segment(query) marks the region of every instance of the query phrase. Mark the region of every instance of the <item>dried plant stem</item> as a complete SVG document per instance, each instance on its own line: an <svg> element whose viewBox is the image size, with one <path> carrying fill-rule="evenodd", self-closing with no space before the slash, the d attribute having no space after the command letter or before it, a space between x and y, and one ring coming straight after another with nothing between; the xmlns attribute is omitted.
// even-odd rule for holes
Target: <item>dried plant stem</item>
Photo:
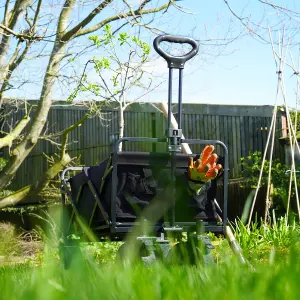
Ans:
<svg viewBox="0 0 300 300"><path fill-rule="evenodd" d="M291 168L289 183L288 199L287 204L287 212L286 214L288 219L290 209L290 205L291 195L292 186L293 178L294 180L296 195L297 202L299 202L299 198L298 194L297 183L296 174L295 165L292 161ZM295 72L296 76L296 85L297 83L296 92L296 111L295 122L294 129L296 133L297 131L297 125L298 113L297 115L298 107L299 87L299 77L298 72L299 71ZM297 142L297 140L295 139L293 139L293 143L292 148L294 149ZM299 52L298 59L298 71L300 68L300 54ZM290 54L293 65L294 70L296 70L295 65L294 66L292 55Z"/></svg>
<svg viewBox="0 0 300 300"><path fill-rule="evenodd" d="M289 109L286 102L286 95L284 83L281 84L281 89L284 101L287 117L287 121L289 137L289 141L291 150L292 168L291 168L294 174L293 173L295 189L296 198L297 210L299 221L300 219L300 210L299 197L297 187L297 182L295 170L295 155L293 145L296 145L299 152L300 154L300 151L298 143L294 143L293 140L293 139L297 140L297 138L295 132L295 131L292 125L292 121L290 116Z"/></svg>
<svg viewBox="0 0 300 300"><path fill-rule="evenodd" d="M273 156L275 140L276 125L274 124L273 128L272 129L272 139L270 152L270 156L268 173L268 177L267 190L265 208L264 222L266 225L269 219L269 210L271 206L270 195L271 189L273 190L271 181ZM283 34L281 44L279 39L278 51L280 55L279 59L280 63L279 62L278 79L278 86L281 86L282 80L282 76L284 69L284 63L286 56L288 47L287 47L283 58ZM276 120L277 112L278 89L277 88L276 99L274 107L275 120ZM272 45L273 54L275 61L276 66L277 64L276 59L276 55L273 42L271 35L269 30L269 33Z"/></svg>
<svg viewBox="0 0 300 300"><path fill-rule="evenodd" d="M265 165L266 157L268 150L270 140L273 129L273 127L275 131L276 125L276 120L277 110L276 108L273 112L270 128L268 135L264 152L260 172L256 189L254 197L252 203L249 216L247 227L249 230L251 222L258 193L259 190L261 185L262 178L264 165ZM278 79L276 97L275 103L275 107L277 107L277 103L278 95L279 95L280 83L282 79L282 65L283 61L281 59L280 62L279 68L277 72ZM269 30L270 37L272 44L272 48L275 61L277 67L276 55L275 54L274 46L271 35Z"/></svg>
<svg viewBox="0 0 300 300"><path fill-rule="evenodd" d="M250 225L253 214L254 208L256 201L259 189L261 184L263 169L265 162L267 152L270 139L272 131L272 129L275 125L276 121L275 113L273 111L272 122L271 120L270 130L267 139L265 150L263 156L262 165L261 167L257 185L255 193L250 211L248 223L247 226L249 230L250 226Z"/></svg>

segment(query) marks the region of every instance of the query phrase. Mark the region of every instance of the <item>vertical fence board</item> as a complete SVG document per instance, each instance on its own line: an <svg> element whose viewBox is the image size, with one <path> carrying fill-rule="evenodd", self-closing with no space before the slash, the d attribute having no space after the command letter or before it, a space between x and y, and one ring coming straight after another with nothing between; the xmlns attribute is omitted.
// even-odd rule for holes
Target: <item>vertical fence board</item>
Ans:
<svg viewBox="0 0 300 300"><path fill-rule="evenodd" d="M241 173L241 169L240 160L242 156L242 149L241 151L242 145L242 139L240 133L241 133L240 128L240 118L238 117L234 117L235 121L236 131L236 149L237 155L236 159L237 167L237 176Z"/></svg>

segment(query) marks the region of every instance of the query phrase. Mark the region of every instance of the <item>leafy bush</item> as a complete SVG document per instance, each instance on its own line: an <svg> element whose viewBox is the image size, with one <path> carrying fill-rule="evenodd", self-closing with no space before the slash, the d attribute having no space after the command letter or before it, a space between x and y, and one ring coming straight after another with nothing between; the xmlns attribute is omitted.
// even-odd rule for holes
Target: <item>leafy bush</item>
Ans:
<svg viewBox="0 0 300 300"><path fill-rule="evenodd" d="M243 177L248 178L252 188L256 188L257 186L259 176L262 163L262 153L258 151L251 154L244 158L241 158L242 173ZM283 164L276 158L272 163L271 172L271 176L272 183L276 186L281 186L289 182L289 177L284 174L288 168L287 166ZM268 175L270 163L268 160L265 160L263 171L261 184L262 186L267 185L268 179Z"/></svg>
<svg viewBox="0 0 300 300"><path fill-rule="evenodd" d="M290 178L290 176L286 174L286 171L290 169L287 165L281 163L278 159L274 159L272 163L271 170L272 197L273 203L273 208L278 211L287 207L288 193L288 189ZM257 188L258 180L262 163L262 153L258 151L251 154L244 158L241 158L242 173L243 177L248 179L248 184L250 184L251 188ZM268 182L268 175L269 171L270 161L266 160L264 166L263 170L261 183L261 187L266 187ZM291 198L291 203L295 198L295 189L292 185ZM245 187L242 184L241 187Z"/></svg>
<svg viewBox="0 0 300 300"><path fill-rule="evenodd" d="M98 242L96 243L88 243L82 250L87 254L91 256L95 261L95 262L100 264L107 263L114 261L116 257L117 252L119 248L122 243L120 242Z"/></svg>

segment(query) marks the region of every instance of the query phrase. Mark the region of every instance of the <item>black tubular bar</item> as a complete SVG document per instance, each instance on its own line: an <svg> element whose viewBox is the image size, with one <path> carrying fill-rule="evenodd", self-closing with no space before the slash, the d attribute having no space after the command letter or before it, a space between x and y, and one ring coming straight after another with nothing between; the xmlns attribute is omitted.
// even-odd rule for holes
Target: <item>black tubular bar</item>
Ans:
<svg viewBox="0 0 300 300"><path fill-rule="evenodd" d="M168 93L168 128L171 128L171 118L172 102L172 81L173 69L171 68L169 68L169 76Z"/></svg>
<svg viewBox="0 0 300 300"><path fill-rule="evenodd" d="M223 168L224 172L224 177L223 194L224 196L222 228L225 235L227 219L228 197L228 174L229 170L228 165L228 149L226 145L222 142L218 140L212 140L190 139L182 139L180 143L195 144L200 144L204 145L209 144L217 145L221 146L224 150L225 155L224 156L224 164ZM117 177L117 160L116 155L113 155L113 162L112 181L111 206L112 226L112 230L117 233L116 216L116 207ZM163 142L167 142L167 138L156 138L134 137L123 137L117 141L114 147L114 153L117 153L119 144L123 142L150 142L154 143ZM210 228L208 225L206 228Z"/></svg>
<svg viewBox="0 0 300 300"><path fill-rule="evenodd" d="M123 226L115 227L114 229L114 233L128 233L132 232L134 225L137 225L134 223L130 224L126 225L128 226ZM224 229L223 226L213 225L205 225L205 231L209 232L222 233L223 233ZM173 231L174 232L179 231L179 232L183 231L184 232L188 231L191 226L194 225L194 227L196 223L192 224L188 224L184 225L180 228L176 228L176 227L170 229L169 231ZM154 226L153 229L153 231L158 231L161 229L160 226Z"/></svg>
<svg viewBox="0 0 300 300"><path fill-rule="evenodd" d="M106 212L103 206L95 188L93 184L89 178L87 182L95 200L95 204L97 204L100 210L106 224L108 225L110 224L110 220L108 218L106 214Z"/></svg>
<svg viewBox="0 0 300 300"><path fill-rule="evenodd" d="M183 73L183 69L179 69L179 82L178 99L178 129L181 129L182 127L182 117L181 119L182 113L182 89ZM169 117L170 113L170 111L168 114Z"/></svg>
<svg viewBox="0 0 300 300"><path fill-rule="evenodd" d="M171 225L174 226L175 226L175 214L176 192L175 188L176 180L176 157L174 152L172 152L171 155L171 177L172 191L172 195L173 199L172 200L172 204L173 204L171 208Z"/></svg>
<svg viewBox="0 0 300 300"><path fill-rule="evenodd" d="M118 183L117 168L117 164L116 157L117 156L113 155L112 163L113 167L112 174L112 183L111 202L111 211L112 231L115 231L116 227L116 202ZM119 139L115 145L114 152L116 153L118 148L117 148L120 143L120 140Z"/></svg>
<svg viewBox="0 0 300 300"><path fill-rule="evenodd" d="M67 196L71 203L73 210L74 213L77 218L80 218L80 215L76 207L76 204L67 185L67 182L64 178L62 181L62 194L63 192ZM71 225L71 221L72 221L70 218L67 231L69 231ZM65 206L66 206L66 200L65 203L62 204ZM63 174L62 176L64 176L64 171ZM66 234L66 232L63 233Z"/></svg>
<svg viewBox="0 0 300 300"><path fill-rule="evenodd" d="M114 153L117 153L118 151L118 147L120 143L125 142L146 142L157 143L162 142L166 143L167 142L167 138L157 138L139 137L122 137L124 138L120 138L115 144L114 149Z"/></svg>

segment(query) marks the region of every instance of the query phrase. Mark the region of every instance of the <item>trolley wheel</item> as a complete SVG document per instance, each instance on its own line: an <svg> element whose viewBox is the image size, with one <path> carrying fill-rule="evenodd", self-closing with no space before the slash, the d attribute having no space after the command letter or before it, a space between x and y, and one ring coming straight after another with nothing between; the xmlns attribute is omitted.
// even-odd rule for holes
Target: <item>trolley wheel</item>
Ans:
<svg viewBox="0 0 300 300"><path fill-rule="evenodd" d="M116 260L118 263L125 264L140 263L144 263L148 264L153 262L156 258L156 255L150 253L146 246L142 241L138 240L137 240L135 245L134 246L134 248L130 248L133 247L133 246L128 244L127 242L121 245L117 252L116 256Z"/></svg>

